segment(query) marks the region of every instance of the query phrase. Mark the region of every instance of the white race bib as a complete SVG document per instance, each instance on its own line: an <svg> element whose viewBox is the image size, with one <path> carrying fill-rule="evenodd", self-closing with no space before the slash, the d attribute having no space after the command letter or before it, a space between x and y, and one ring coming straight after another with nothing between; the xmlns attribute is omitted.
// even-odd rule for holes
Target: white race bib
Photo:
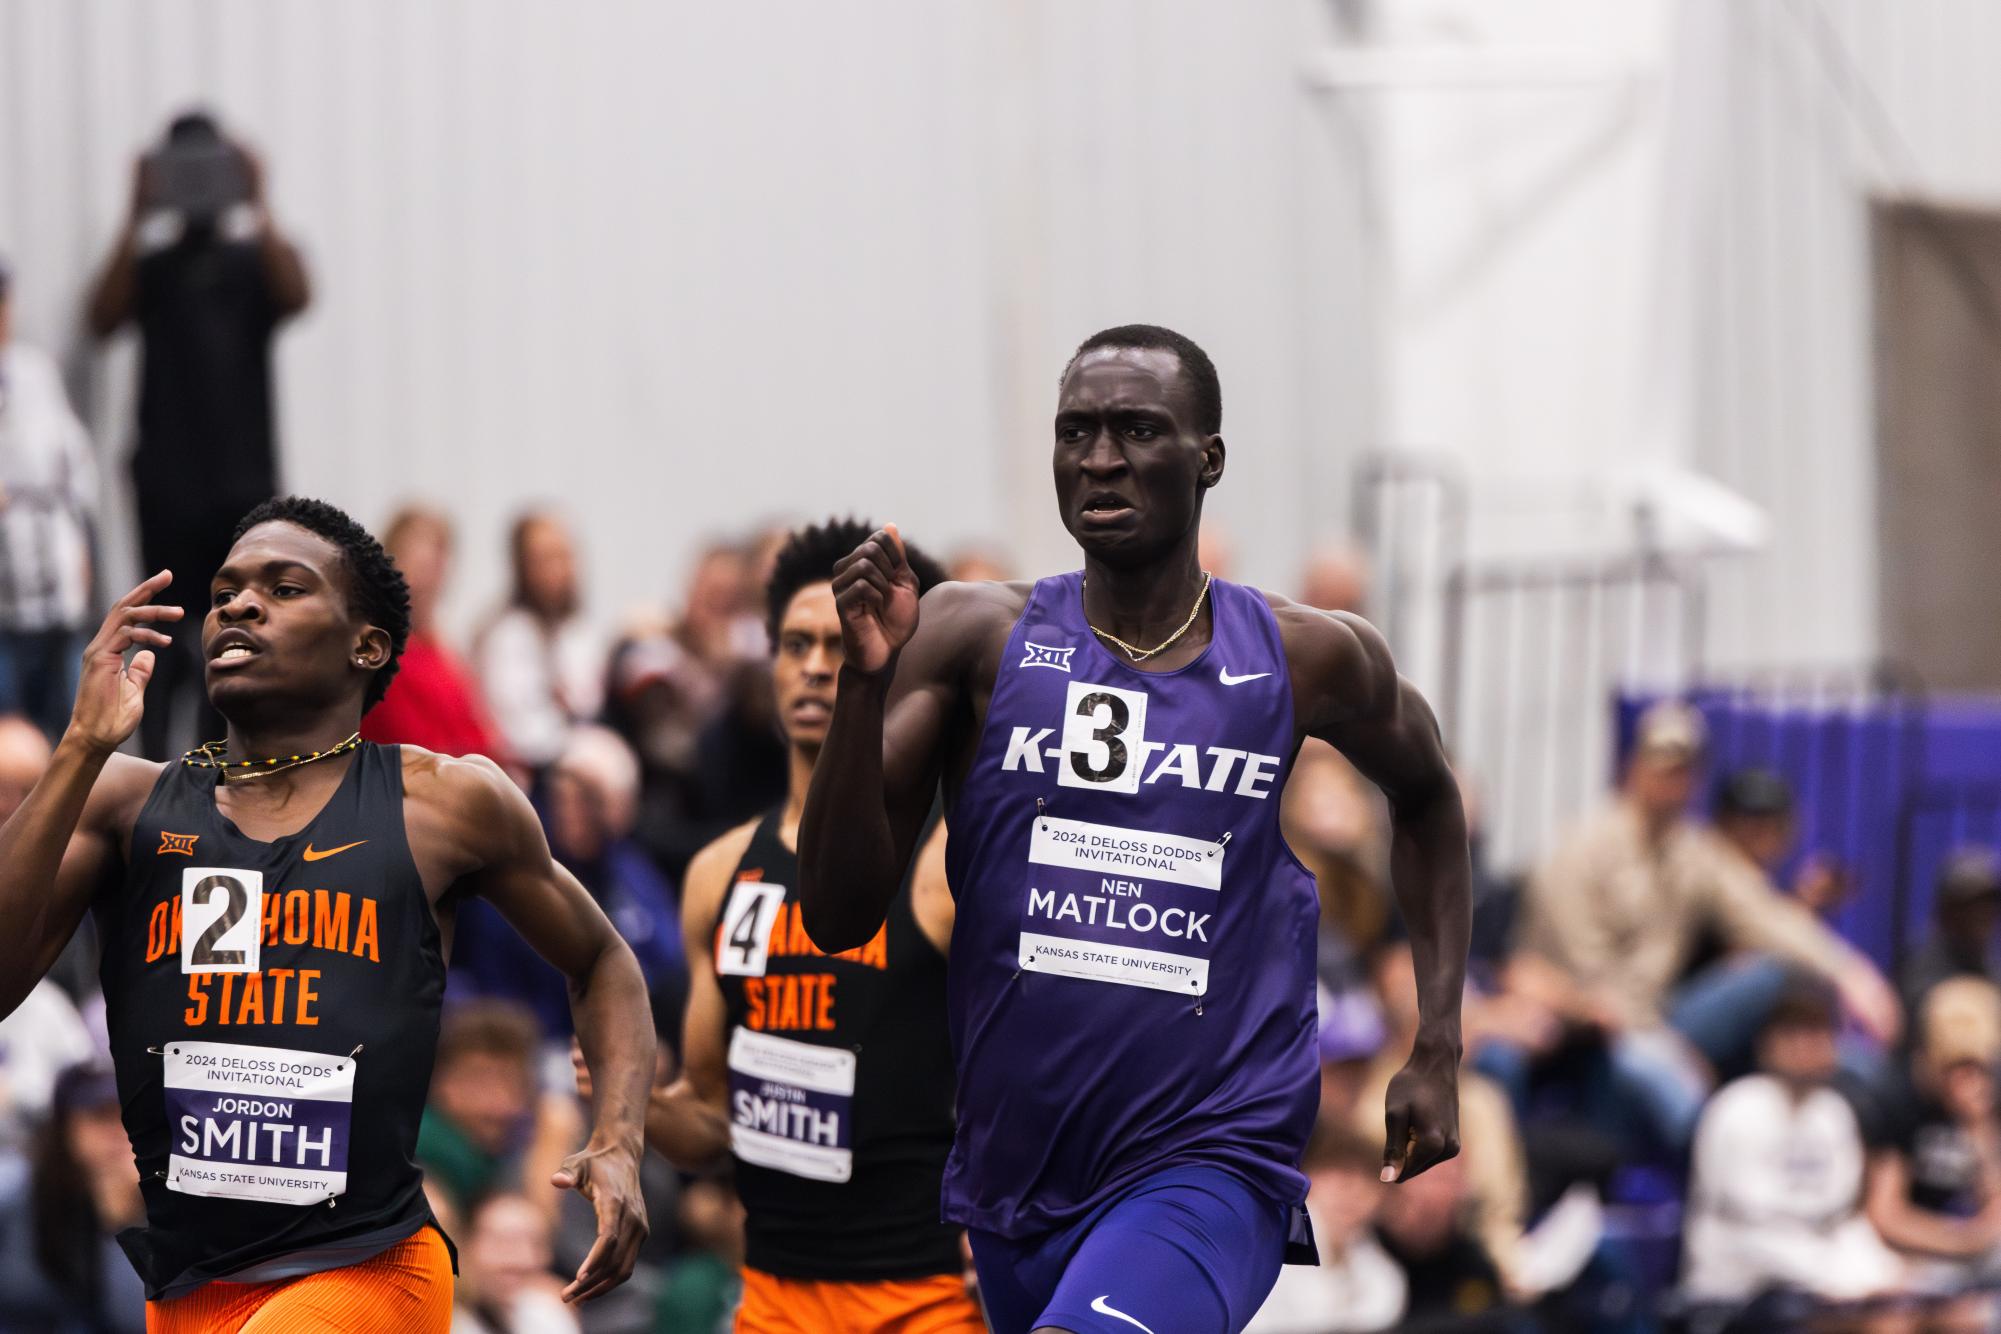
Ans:
<svg viewBox="0 0 2001 1334"><path fill-rule="evenodd" d="M171 1142L166 1185L185 1194L302 1205L322 1203L345 1193L356 1060L269 1047L176 1040L165 1047L165 1099Z"/></svg>
<svg viewBox="0 0 2001 1334"><path fill-rule="evenodd" d="M858 1061L854 1052L845 1048L822 1046L739 1028L733 1033L728 1055L733 1152L745 1162L817 1181L847 1182L853 1174L853 1101Z"/></svg>
<svg viewBox="0 0 2001 1334"><path fill-rule="evenodd" d="M1033 821L1017 965L1024 970L1167 991L1198 998L1208 993L1214 931L1225 852L1223 843L1173 834L1040 815Z"/></svg>
<svg viewBox="0 0 2001 1334"><path fill-rule="evenodd" d="M262 936L263 880L262 871L211 867L190 867L183 870L181 950L183 973L249 973L258 971Z"/></svg>

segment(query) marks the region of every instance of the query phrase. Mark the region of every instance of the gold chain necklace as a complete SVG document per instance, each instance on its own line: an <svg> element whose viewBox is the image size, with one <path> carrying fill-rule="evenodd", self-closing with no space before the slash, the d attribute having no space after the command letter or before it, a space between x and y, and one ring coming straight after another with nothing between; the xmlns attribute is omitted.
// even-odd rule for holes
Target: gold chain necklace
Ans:
<svg viewBox="0 0 2001 1334"><path fill-rule="evenodd" d="M228 762L221 758L228 742L222 740L207 742L183 755L183 766L221 770L222 781L242 781L263 778L355 750L362 741L357 731L328 749L304 755Z"/></svg>
<svg viewBox="0 0 2001 1334"><path fill-rule="evenodd" d="M1213 577L1209 572L1203 570L1204 582L1185 621L1168 637L1152 649L1141 649L1090 623L1086 616L1087 627L1100 638L1121 650L1135 663L1144 661L1168 649L1187 633L1194 624L1209 592ZM1084 581L1080 579L1080 603Z"/></svg>

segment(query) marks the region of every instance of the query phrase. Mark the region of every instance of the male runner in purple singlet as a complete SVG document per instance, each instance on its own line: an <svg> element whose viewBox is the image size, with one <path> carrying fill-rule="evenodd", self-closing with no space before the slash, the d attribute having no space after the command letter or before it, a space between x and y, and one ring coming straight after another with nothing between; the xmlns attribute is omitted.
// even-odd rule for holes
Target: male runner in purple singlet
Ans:
<svg viewBox="0 0 2001 1334"><path fill-rule="evenodd" d="M1457 1152L1459 1012L1469 920L1465 819L1432 714L1366 622L1209 577L1196 558L1203 495L1224 475L1220 391L1211 361L1190 339L1154 326L1123 326L1087 339L1064 372L1055 424L1054 477L1062 520L1084 551L1084 570L1032 583L944 584L921 599L894 526L876 533L839 566L833 583L845 639L837 703L798 836L803 914L816 945L831 952L859 946L878 930L942 779L949 813L948 876L958 904L948 975L949 1018L959 1070L957 1138L944 1180L944 1216L968 1228L993 1328L1111 1334L1239 1331L1259 1306L1284 1259L1309 1250L1298 1162L1317 1107L1314 884L1279 834L1279 794L1304 736L1330 741L1388 793L1394 818L1393 875L1416 953L1422 1020L1409 1063L1389 1086L1384 1179L1403 1179Z"/></svg>

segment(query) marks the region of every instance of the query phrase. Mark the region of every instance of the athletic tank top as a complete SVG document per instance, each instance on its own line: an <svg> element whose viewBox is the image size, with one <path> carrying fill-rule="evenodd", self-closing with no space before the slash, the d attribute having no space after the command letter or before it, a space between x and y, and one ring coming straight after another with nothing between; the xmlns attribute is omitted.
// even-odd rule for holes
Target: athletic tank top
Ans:
<svg viewBox="0 0 2001 1334"><path fill-rule="evenodd" d="M215 807L216 771L168 764L133 828L122 890L98 904L107 1021L125 1122L141 1174L147 1223L120 1236L152 1299L175 1296L215 1277L257 1282L337 1267L378 1253L432 1221L413 1154L432 1069L445 976L438 930L406 839L400 747L362 744L326 807L299 833L267 843L247 838Z"/></svg>
<svg viewBox="0 0 2001 1334"><path fill-rule="evenodd" d="M727 1067L737 1190L746 1210L746 1264L774 1276L811 1280L889 1280L960 1272L958 1231L940 1221L940 1178L953 1135L951 1048L944 1012L945 959L921 931L914 917L908 879L892 903L883 926L866 946L831 957L811 945L798 908L798 860L779 838L780 811L760 822L723 900L715 928L714 956L727 1014Z"/></svg>
<svg viewBox="0 0 2001 1334"><path fill-rule="evenodd" d="M1279 830L1280 796L1294 757L1293 700L1276 618L1257 591L1216 579L1212 585L1213 641L1195 661L1173 672L1141 672L1103 649L1084 621L1079 573L1039 580L1007 643L976 755L951 813L947 864L958 907L950 960L949 1012L959 1067L958 1137L945 1174L945 1216L1012 1238L1071 1223L1137 1180L1167 1166L1201 1161L1233 1168L1285 1205L1302 1201L1306 1184L1297 1166L1318 1105L1314 968L1318 906L1313 879L1287 849Z"/></svg>

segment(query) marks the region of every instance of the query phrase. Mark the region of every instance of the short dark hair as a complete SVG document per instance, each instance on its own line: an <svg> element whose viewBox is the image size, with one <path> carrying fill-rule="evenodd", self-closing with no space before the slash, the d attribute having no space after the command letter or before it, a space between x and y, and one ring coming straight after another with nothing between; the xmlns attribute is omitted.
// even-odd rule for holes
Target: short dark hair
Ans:
<svg viewBox="0 0 2001 1334"><path fill-rule="evenodd" d="M389 634L392 648L387 662L371 676L364 697L364 712L379 702L396 674L411 631L410 595L405 579L380 542L345 512L322 500L290 496L263 501L241 519L232 537L232 545L253 528L268 522L286 522L315 534L340 549L347 572L349 611Z"/></svg>
<svg viewBox="0 0 2001 1334"><path fill-rule="evenodd" d="M1719 784L1715 794L1714 813L1718 820L1790 817L1794 808L1794 796L1790 784L1776 772L1761 768L1749 768L1733 772Z"/></svg>
<svg viewBox="0 0 2001 1334"><path fill-rule="evenodd" d="M1222 399L1218 374L1208 354L1189 337L1161 326L1145 324L1130 324L1102 330L1082 342L1064 367L1063 378L1067 377L1079 358L1089 351L1100 348L1127 348L1160 350L1173 353L1178 359L1195 407L1195 428L1205 434L1216 434L1221 430Z"/></svg>
<svg viewBox="0 0 2001 1334"><path fill-rule="evenodd" d="M517 1065L526 1076L532 1079L535 1059L541 1040L541 1031L533 1011L520 1002L493 998L480 998L463 1002L444 1012L435 1049L434 1070L440 1072L466 1056L489 1056Z"/></svg>
<svg viewBox="0 0 2001 1334"><path fill-rule="evenodd" d="M1762 1031L1768 1033L1783 1029L1833 1030L1840 1025L1840 1008L1838 998L1832 985L1819 977L1800 971L1788 972L1780 992L1766 1016Z"/></svg>
<svg viewBox="0 0 2001 1334"><path fill-rule="evenodd" d="M875 525L861 518L836 518L792 532L774 558L773 569L765 590L767 633L775 652L784 613L793 597L804 587L832 579L836 563L856 549L876 531ZM945 571L935 560L905 539L906 558L919 583L920 593L946 580Z"/></svg>

